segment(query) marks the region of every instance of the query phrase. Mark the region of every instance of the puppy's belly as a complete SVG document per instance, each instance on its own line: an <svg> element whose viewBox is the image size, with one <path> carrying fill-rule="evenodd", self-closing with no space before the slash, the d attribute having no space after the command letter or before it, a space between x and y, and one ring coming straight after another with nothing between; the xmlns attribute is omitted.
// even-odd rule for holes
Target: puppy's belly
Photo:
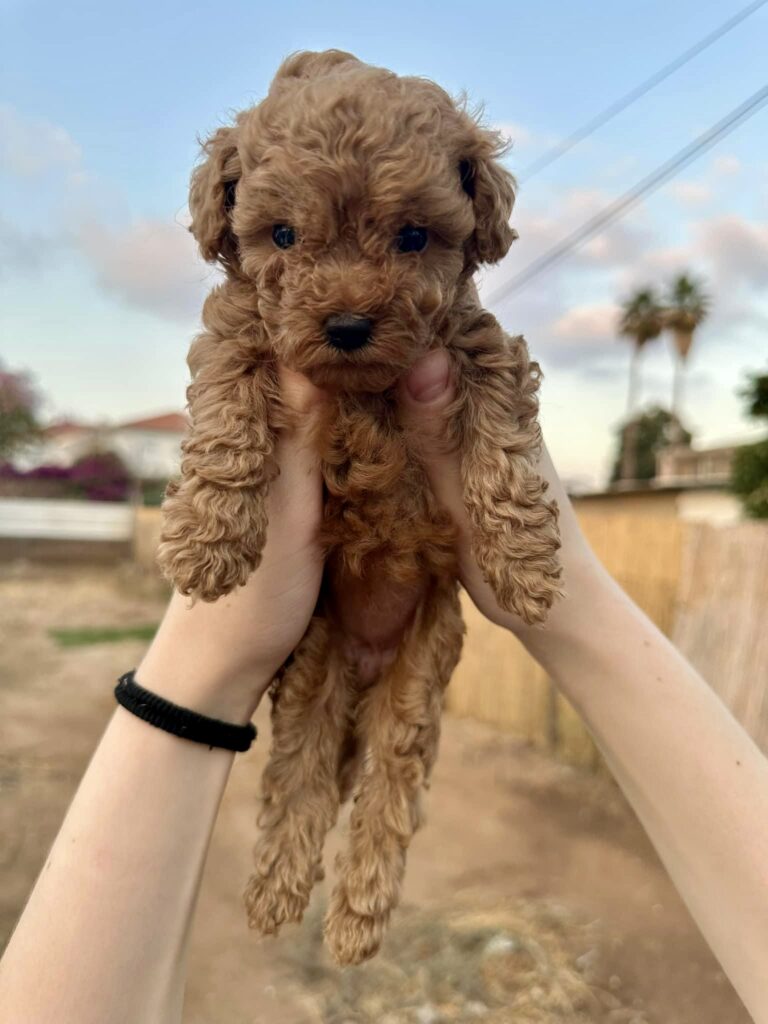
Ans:
<svg viewBox="0 0 768 1024"><path fill-rule="evenodd" d="M394 659L416 611L436 579L455 578L455 529L448 519L436 509L420 468L409 463L401 474L386 487L359 490L351 487L344 493L351 471L348 466L344 474L334 473L333 467L325 467L328 490L321 541L329 553L326 565L326 612L337 627L342 652L356 665L361 683L373 682ZM359 477L367 466L364 456L350 461Z"/></svg>
<svg viewBox="0 0 768 1024"><path fill-rule="evenodd" d="M341 648L345 656L355 664L361 683L371 683L394 661L403 637L427 591L429 581L426 573L406 583L393 579L385 560L369 565L363 579L353 574L345 567L342 559L333 559L328 569L329 596L328 611L339 630Z"/></svg>

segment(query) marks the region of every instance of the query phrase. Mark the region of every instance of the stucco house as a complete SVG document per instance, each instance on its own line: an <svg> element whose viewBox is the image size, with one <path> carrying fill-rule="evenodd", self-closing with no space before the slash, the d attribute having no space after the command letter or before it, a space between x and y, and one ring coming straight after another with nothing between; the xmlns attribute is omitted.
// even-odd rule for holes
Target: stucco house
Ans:
<svg viewBox="0 0 768 1024"><path fill-rule="evenodd" d="M702 449L696 449L684 443L666 446L658 453L656 461L656 475L651 481L620 481L605 491L580 494L572 496L575 507L581 511L606 512L672 517L695 522L705 522L715 525L729 525L743 518L741 502L730 490L731 467L738 443Z"/></svg>
<svg viewBox="0 0 768 1024"><path fill-rule="evenodd" d="M182 412L169 412L128 421L116 425L83 423L72 420L65 420L52 424L44 430L41 442L28 450L18 461L20 468L29 469L41 465L70 466L84 456L96 452L111 452L118 455L134 479L142 481L165 481L178 472L181 452L180 447L188 429L188 417Z"/></svg>
<svg viewBox="0 0 768 1024"><path fill-rule="evenodd" d="M178 472L181 454L181 444L188 430L189 423L185 414L176 411L129 421L112 428L109 435L109 449L116 453L135 477L142 480L167 480Z"/></svg>

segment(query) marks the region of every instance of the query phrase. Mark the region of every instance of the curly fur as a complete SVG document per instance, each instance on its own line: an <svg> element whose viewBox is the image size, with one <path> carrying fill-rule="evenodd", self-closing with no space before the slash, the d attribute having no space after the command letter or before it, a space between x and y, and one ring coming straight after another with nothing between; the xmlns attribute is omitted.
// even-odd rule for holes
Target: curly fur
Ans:
<svg viewBox="0 0 768 1024"><path fill-rule="evenodd" d="M478 303L471 276L480 264L501 260L516 235L508 223L514 199L513 181L499 162L501 142L435 84L365 65L347 53L294 54L280 68L265 100L210 137L191 183L192 229L204 258L220 263L226 277L205 302L203 326L189 354L191 433L184 447L181 480L168 489L159 559L166 574L182 593L212 601L245 582L258 565L267 529L265 499L276 472L273 456L276 433L286 422L275 371L278 361L306 375L330 394L330 414L318 438L326 495L322 539L327 552L326 575L317 616L273 687L273 740L263 783L262 832L246 897L250 923L267 934L301 918L320 870L324 840L345 797L355 792L348 847L340 858L326 923L326 939L339 964L358 963L374 954L399 895L407 847L420 821L419 798L436 756L442 695L460 653L463 630L458 604L453 526L435 504L419 460L397 423L394 385L419 356L440 345L450 351L458 391L450 415L452 442L458 449L476 557L500 604L530 623L542 622L559 590L557 510L535 468L540 441L536 394L540 377L522 338L510 338ZM370 345L341 353L325 343L324 321L338 313L354 313L375 322ZM400 254L393 242L405 223L429 228L429 243L424 252ZM272 226L291 224L298 242L285 251L273 245Z"/></svg>

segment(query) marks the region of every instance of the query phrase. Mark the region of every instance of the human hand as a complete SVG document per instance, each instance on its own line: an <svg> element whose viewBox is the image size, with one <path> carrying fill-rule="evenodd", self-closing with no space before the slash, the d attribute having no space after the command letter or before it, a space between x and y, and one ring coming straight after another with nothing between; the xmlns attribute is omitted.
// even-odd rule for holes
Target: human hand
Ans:
<svg viewBox="0 0 768 1024"><path fill-rule="evenodd" d="M513 631L522 638L538 627L528 627L516 616L500 608L491 588L484 578L472 553L471 527L465 507L459 455L448 447L445 413L456 395L451 362L445 350L439 349L429 353L415 364L399 383L400 419L424 466L433 492L438 502L450 515L458 530L458 554L461 581L478 609L490 620ZM548 482L548 495L555 499L559 508L559 526L562 544L561 557L566 594L572 595L580 579L598 569L598 565L580 529L571 505L545 447L543 446L537 472ZM561 623L567 613L572 596L555 603L544 628Z"/></svg>
<svg viewBox="0 0 768 1024"><path fill-rule="evenodd" d="M319 463L309 441L325 395L300 374L280 368L281 394L285 406L295 414L296 427L282 431L276 448L280 474L272 484L267 503L269 529L261 563L245 585L212 603L191 602L175 592L156 636L137 672L137 680L150 690L187 708L230 721L248 721L275 673L300 640L316 605L324 564L317 536L322 513L322 482Z"/></svg>

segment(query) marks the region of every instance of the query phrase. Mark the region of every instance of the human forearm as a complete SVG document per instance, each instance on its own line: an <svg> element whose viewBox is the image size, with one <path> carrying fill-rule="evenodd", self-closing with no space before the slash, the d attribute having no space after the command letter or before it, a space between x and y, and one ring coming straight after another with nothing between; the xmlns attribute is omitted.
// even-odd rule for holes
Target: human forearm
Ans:
<svg viewBox="0 0 768 1024"><path fill-rule="evenodd" d="M6 1024L84 1024L107 1021L123 1024L168 1024L181 1020L187 939L209 840L233 757L232 753L174 737L118 708L97 748L0 967L0 1019ZM138 670L137 681L159 695L198 712L237 723L248 722L271 675L240 635L258 630L258 594L243 591L215 605L194 605L175 594L157 635Z"/></svg>
<svg viewBox="0 0 768 1024"><path fill-rule="evenodd" d="M768 762L712 691L672 645L595 562L589 562L567 581L571 595L543 630L516 630L525 644L581 712L696 921L757 1023L768 1022L768 994L765 983L768 943Z"/></svg>
<svg viewBox="0 0 768 1024"><path fill-rule="evenodd" d="M164 1024L181 1019L187 935L211 832L232 761L231 753L174 737L135 718L120 707L102 738L0 967L0 1019L3 1024L103 1024ZM252 715L273 675L303 635L316 604L322 571L322 551L316 539L322 506L322 481L310 440L323 395L296 374L280 373L283 410L295 413L296 426L283 428L277 442L279 473L268 498L269 534L260 567L245 584L214 603L191 602L175 595L136 677L140 684L180 706L233 723L245 723Z"/></svg>
<svg viewBox="0 0 768 1024"><path fill-rule="evenodd" d="M666 639L608 576L586 544L568 497L544 448L536 467L558 504L565 597L554 605L543 628L526 627L519 619L500 608L476 561L458 457L446 443L446 424L454 394L448 369L435 355L419 364L401 388L402 420L421 456L436 498L458 527L458 551L462 580L477 607L492 621L516 634L582 713L708 941L758 1024L768 1024L768 992L765 985L768 939L768 763L713 692Z"/></svg>
<svg viewBox="0 0 768 1024"><path fill-rule="evenodd" d="M82 782L0 967L0 1018L7 1024L103 1024L165 1024L182 1019L183 967L187 935L209 839L233 755L173 737L117 709Z"/></svg>

